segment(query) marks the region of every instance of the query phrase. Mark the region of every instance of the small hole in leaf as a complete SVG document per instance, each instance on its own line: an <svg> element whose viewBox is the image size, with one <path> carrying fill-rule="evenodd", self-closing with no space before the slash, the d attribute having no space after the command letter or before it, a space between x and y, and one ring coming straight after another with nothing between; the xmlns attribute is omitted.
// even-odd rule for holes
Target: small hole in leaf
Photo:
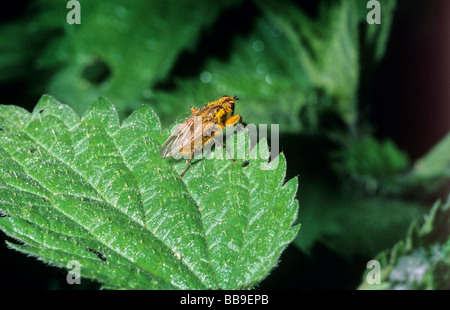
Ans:
<svg viewBox="0 0 450 310"><path fill-rule="evenodd" d="M251 163L249 161L245 161L242 163L242 167L246 167Z"/></svg>
<svg viewBox="0 0 450 310"><path fill-rule="evenodd" d="M111 74L111 71L109 67L103 60L96 58L95 60L83 68L82 77L89 82L94 85L99 85L105 81Z"/></svg>
<svg viewBox="0 0 450 310"><path fill-rule="evenodd" d="M0 218L4 218L9 216L8 215L0 211Z"/></svg>
<svg viewBox="0 0 450 310"><path fill-rule="evenodd" d="M36 150L35 148L32 149L31 150L30 148L29 153L33 153L37 151Z"/></svg>
<svg viewBox="0 0 450 310"><path fill-rule="evenodd" d="M37 112L40 114L43 112L43 109L42 109Z"/></svg>

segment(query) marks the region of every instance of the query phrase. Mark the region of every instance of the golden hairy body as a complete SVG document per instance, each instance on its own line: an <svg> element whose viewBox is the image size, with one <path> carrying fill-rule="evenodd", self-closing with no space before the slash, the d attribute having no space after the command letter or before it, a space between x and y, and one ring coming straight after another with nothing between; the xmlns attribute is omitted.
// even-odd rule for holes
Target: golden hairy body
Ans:
<svg viewBox="0 0 450 310"><path fill-rule="evenodd" d="M164 158L172 156L177 153L190 154L187 165L180 177L183 177L189 166L193 156L194 152L203 149L207 143L215 141L214 136L225 128L238 123L241 119L241 115L234 115L235 101L239 99L236 97L223 96L219 100L211 102L199 109L191 107L192 114L182 123L178 125L176 129L163 144L160 150L160 157Z"/></svg>

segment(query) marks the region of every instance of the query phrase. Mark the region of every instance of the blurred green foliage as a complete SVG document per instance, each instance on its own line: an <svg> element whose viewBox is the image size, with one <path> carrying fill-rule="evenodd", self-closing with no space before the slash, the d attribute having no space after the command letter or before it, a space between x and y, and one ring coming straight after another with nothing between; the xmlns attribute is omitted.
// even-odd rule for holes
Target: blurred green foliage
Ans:
<svg viewBox="0 0 450 310"><path fill-rule="evenodd" d="M381 1L382 24L369 26L366 21L366 1L350 0L323 0L312 3L304 1L213 1L147 1L81 1L81 25L68 25L65 18L68 11L61 3L49 0L35 0L24 18L0 25L0 82L24 80L29 83L29 91L49 93L72 107L80 114L101 94L114 102L122 119L142 103L152 106L160 117L164 128L188 113L190 106L198 107L225 94L239 96L236 112L243 115L244 121L257 124L280 124L280 147L287 155L288 178L299 174L299 192L301 233L295 244L306 253L310 253L315 244L322 243L350 260L356 256L373 257L384 248L388 248L403 237L412 220L417 219L428 210L427 200L435 196L450 177L450 135L446 137L423 157L414 161L390 139L380 141L375 138L373 128L366 115L365 91L371 75L385 54L397 5L395 0Z"/></svg>
<svg viewBox="0 0 450 310"><path fill-rule="evenodd" d="M298 202L295 198L298 185L296 177L286 182L286 163L282 153L276 166L267 162L269 151L266 140L261 140L250 154L247 131L241 130L235 137L234 147L246 153L238 165L218 159L218 151L225 158L224 149L216 150L212 155L215 160L203 160L192 166L183 179L179 177L185 166L184 161L165 160L159 156L160 146L170 133L166 132L163 138L159 117L147 106L142 106L120 124L118 114L113 104L103 97L94 102L80 119L72 109L44 94L31 114L19 107L11 105L0 105L0 213L0 229L16 240L6 243L11 248L55 266L65 268L68 261L77 260L83 267L83 277L98 280L106 289L227 289L252 288L264 279L277 264L279 257L286 247L297 235L300 225L293 226L298 212Z"/></svg>
<svg viewBox="0 0 450 310"><path fill-rule="evenodd" d="M450 199L444 204L439 201L435 203L429 214L425 218L425 222L419 225L416 221L412 224L405 239L400 241L390 250L385 251L379 254L375 259L379 261L381 266L380 283L369 284L366 280L368 270L359 289L450 289Z"/></svg>
<svg viewBox="0 0 450 310"><path fill-rule="evenodd" d="M368 192L375 192L379 189L394 192L400 188L402 184L400 177L402 177L401 173L407 170L409 163L407 155L399 150L391 140L380 142L371 136L367 136L360 140L352 140L346 147L336 151L334 161L336 170L346 175L354 181L363 185Z"/></svg>
<svg viewBox="0 0 450 310"><path fill-rule="evenodd" d="M44 83L48 92L72 106L79 113L83 113L89 104L102 94L114 101L123 117L144 101L154 105L166 124L174 121L179 111L189 107L201 105L225 93L242 97L246 102L237 108L251 123L280 123L282 131L298 131L303 128L298 117L300 111L319 91L331 99L330 108L337 109L340 115L350 123L356 120L356 94L359 76L359 32L361 28L365 38L363 46L373 45L383 50L390 23L383 23L378 33L364 28L366 7L357 1L322 1L319 5L319 18L310 17L291 1L273 2L255 2L251 9L261 12L247 20L238 13L243 1L217 1L211 6L208 1L185 2L171 1L135 1L125 4L121 1L95 2L81 0L82 21L80 25L69 25L64 18L68 10L59 3L47 0L34 1L35 13L19 21L2 26L0 61L3 81L26 76L31 70L52 71L47 81L38 80L33 83ZM191 74L183 78L170 75L178 56L187 51L207 56ZM218 33L213 45L199 46L201 35L216 36L212 27L223 23L236 32L229 38L227 26L222 26L224 31ZM158 88L158 83L173 81L174 86L168 90ZM250 23L248 31L240 34L239 27L230 25ZM392 8L396 2L391 0L383 8ZM215 57L224 53L226 60ZM224 32L226 41L220 40Z"/></svg>
<svg viewBox="0 0 450 310"><path fill-rule="evenodd" d="M438 187L446 180L450 179L450 132L445 137L424 156L417 161L412 172L413 180L416 184L420 184L426 187L429 191L433 191Z"/></svg>

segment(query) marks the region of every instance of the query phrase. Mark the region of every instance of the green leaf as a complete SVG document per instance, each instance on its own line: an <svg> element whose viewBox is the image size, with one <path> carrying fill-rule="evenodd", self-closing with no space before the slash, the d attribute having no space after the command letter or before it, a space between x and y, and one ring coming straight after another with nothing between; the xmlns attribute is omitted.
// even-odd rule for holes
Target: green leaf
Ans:
<svg viewBox="0 0 450 310"><path fill-rule="evenodd" d="M301 193L302 209L302 233L294 241L299 248L306 253L310 253L315 243L320 242L346 259L350 260L357 256L374 256L382 250L393 245L403 236L411 221L418 219L422 216L424 207L419 203L403 200L398 197L393 197L386 195L375 195L361 194L355 186L348 188L340 188L337 184L330 185L328 180L317 181L312 177L303 176L300 180L303 185Z"/></svg>
<svg viewBox="0 0 450 310"><path fill-rule="evenodd" d="M381 142L369 135L358 139L342 140L343 148L332 153L333 164L337 171L348 178L363 186L368 193L386 193L395 194L412 192L418 189L432 193L450 179L450 134L448 134L432 148L423 157L418 159L411 165L407 155L403 152L390 140L383 141Z"/></svg>
<svg viewBox="0 0 450 310"><path fill-rule="evenodd" d="M449 133L438 143L424 156L416 161L412 173L412 178L414 183L424 184L431 188L443 183L441 181L450 179L450 133Z"/></svg>
<svg viewBox="0 0 450 310"><path fill-rule="evenodd" d="M370 135L361 134L362 137L349 139L335 134L331 137L340 144L340 149L331 152L332 165L337 172L355 184L363 187L367 193L398 194L407 194L419 190L432 194L450 179L450 132L422 157L411 163L406 153L400 150L391 139L379 141Z"/></svg>
<svg viewBox="0 0 450 310"><path fill-rule="evenodd" d="M298 202L294 199L297 189L297 179L284 183L286 164L283 154L278 155L278 162L267 163L268 147L265 141L260 141L253 150L248 151L248 133L239 131L229 143L237 149L244 147L245 159L250 163L245 167L228 159L204 159L193 163L182 180L178 177L185 163L159 157L159 149L169 131L162 134L159 118L148 106L142 106L120 124L117 110L106 98L100 98L92 104L80 119L72 109L48 96L43 96L31 114L15 106L0 106L0 211L4 216L0 218L0 228L21 244L7 242L11 248L36 257L52 265L65 268L70 260L77 260L81 265L81 276L96 279L106 288L119 289L233 289L254 287L276 266L281 253L297 234L299 226L293 226L297 216ZM213 156L225 155L221 149L213 151Z"/></svg>
<svg viewBox="0 0 450 310"><path fill-rule="evenodd" d="M382 191L391 193L401 191L405 185L403 181L405 172L409 167L409 160L407 155L403 152L390 140L380 142L371 136L366 136L359 139L355 139L345 140L343 148L337 151L332 154L334 168L343 175L364 186L365 190L368 192L374 193Z"/></svg>
<svg viewBox="0 0 450 310"><path fill-rule="evenodd" d="M450 289L450 195L447 201L444 205L440 201L436 202L420 226L416 221L411 225L406 238L398 242L391 250L387 250L377 255L375 259L379 261L381 266L380 275L380 283L376 284L370 284L366 281L369 270L365 272L363 279L359 289Z"/></svg>
<svg viewBox="0 0 450 310"><path fill-rule="evenodd" d="M279 1L266 1L258 2L265 14L279 26L288 39L291 48L295 51L298 68L305 72L310 85L324 90L327 95L336 99L343 116L348 122L353 122L356 117L355 97L358 85L359 74L358 35L358 26L357 1L345 1L323 2L319 4L319 18L310 18L293 3L285 0L281 6Z"/></svg>

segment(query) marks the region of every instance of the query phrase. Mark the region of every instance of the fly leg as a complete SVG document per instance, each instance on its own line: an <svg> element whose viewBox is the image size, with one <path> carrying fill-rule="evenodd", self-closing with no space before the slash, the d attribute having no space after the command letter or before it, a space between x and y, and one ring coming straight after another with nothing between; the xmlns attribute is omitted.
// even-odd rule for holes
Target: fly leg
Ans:
<svg viewBox="0 0 450 310"><path fill-rule="evenodd" d="M223 145L223 143L218 140L214 137L212 137L212 139L215 143L219 145L223 148L225 149L226 153L231 160L235 163L237 162L228 152L227 148Z"/></svg>
<svg viewBox="0 0 450 310"><path fill-rule="evenodd" d="M182 178L188 169L191 163L194 153L194 151L192 151L189 159L187 162L186 166L183 172L181 173L180 178Z"/></svg>
<svg viewBox="0 0 450 310"><path fill-rule="evenodd" d="M239 115L234 115L230 117L226 120L225 125L227 127L229 127L233 125L238 124L237 127L236 132L240 132L238 131L243 130L249 132L249 128L248 130L247 125L242 119L242 117L238 114ZM230 156L226 148L225 147L226 153L231 159L232 159L234 163L238 162ZM249 163L248 161L244 161L242 165L244 167L248 165ZM218 141L215 138L214 141L223 147L223 144Z"/></svg>

